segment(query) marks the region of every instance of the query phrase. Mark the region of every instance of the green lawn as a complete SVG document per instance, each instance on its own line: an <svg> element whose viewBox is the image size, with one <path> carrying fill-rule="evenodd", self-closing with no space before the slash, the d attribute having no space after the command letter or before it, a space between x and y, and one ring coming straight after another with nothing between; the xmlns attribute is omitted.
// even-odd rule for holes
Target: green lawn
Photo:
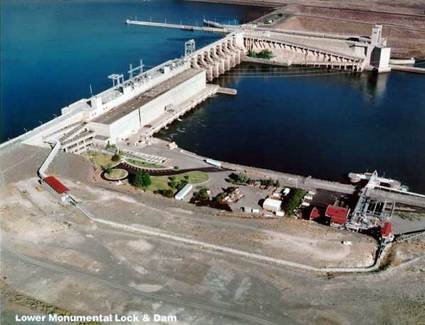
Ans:
<svg viewBox="0 0 425 325"><path fill-rule="evenodd" d="M208 174L204 172L196 171L192 171L186 173L174 176L177 182L179 182L185 179L185 176L189 176L188 181L192 184L197 184L205 182L208 180ZM168 176L151 176L152 184L146 189L153 192L159 190L165 190L172 189L168 184L170 180Z"/></svg>
<svg viewBox="0 0 425 325"><path fill-rule="evenodd" d="M84 153L83 156L90 160L96 167L104 167L108 165L108 164L112 164L113 165L117 163L111 160L112 156L112 155L96 152L87 152L89 153Z"/></svg>
<svg viewBox="0 0 425 325"><path fill-rule="evenodd" d="M160 176L151 176L151 181L152 181L151 185L146 189L153 192L154 192L158 190L164 190L171 189L168 185L169 179L168 181L168 177Z"/></svg>
<svg viewBox="0 0 425 325"><path fill-rule="evenodd" d="M189 177L189 183L193 184L197 184L205 182L208 180L208 174L204 172L196 171L193 171L179 175L176 175L176 178L179 179L183 179L185 175L188 175Z"/></svg>
<svg viewBox="0 0 425 325"><path fill-rule="evenodd" d="M163 168L164 166L158 164L146 162L146 161L135 159L126 158L125 160L130 164L137 166L148 168Z"/></svg>
<svg viewBox="0 0 425 325"><path fill-rule="evenodd" d="M127 171L123 169L118 168L116 169L112 169L110 173L106 174L105 177L112 180L116 180L124 178L128 173Z"/></svg>

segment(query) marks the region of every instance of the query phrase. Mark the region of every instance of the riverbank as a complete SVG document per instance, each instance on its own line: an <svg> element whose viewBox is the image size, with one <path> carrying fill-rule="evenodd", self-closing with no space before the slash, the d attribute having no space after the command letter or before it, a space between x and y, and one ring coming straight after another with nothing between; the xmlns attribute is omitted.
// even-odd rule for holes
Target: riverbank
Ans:
<svg viewBox="0 0 425 325"><path fill-rule="evenodd" d="M425 103L425 97L420 90L425 84L421 75L399 72L377 75L370 73L356 74L309 68L298 68L274 67L245 63L217 79L220 85L236 89L239 95L230 97L219 96L208 100L182 119L156 135L166 141L175 141L180 147L203 156L247 166L251 166L298 175L303 175L343 182L348 172L361 172L377 170L379 174L386 175L399 180L417 192L425 192L425 175L421 166L425 163L425 152L418 152L417 148L425 144L422 134L424 113L419 103Z"/></svg>
<svg viewBox="0 0 425 325"><path fill-rule="evenodd" d="M277 8L275 13L280 14L282 18L268 20L273 14L263 16L266 18L257 20L266 22L265 26L280 29L288 29L292 30L361 35L370 35L370 31L374 24L378 23L383 25L383 36L388 38L388 44L392 49L392 57L409 57L425 58L425 31L424 24L425 18L424 11L425 7L409 0L398 2L396 7L390 1L384 2L357 1L355 4L348 1L308 1L298 0L294 1L276 0L199 0L202 2L225 3L241 5L253 5Z"/></svg>

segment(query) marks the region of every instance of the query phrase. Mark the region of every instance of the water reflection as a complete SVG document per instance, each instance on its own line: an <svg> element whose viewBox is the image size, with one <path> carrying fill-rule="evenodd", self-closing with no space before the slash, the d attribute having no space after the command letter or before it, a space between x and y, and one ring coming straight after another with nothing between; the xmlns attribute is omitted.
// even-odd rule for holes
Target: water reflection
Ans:
<svg viewBox="0 0 425 325"><path fill-rule="evenodd" d="M363 91L367 96L368 99L378 104L380 103L386 92L387 84L390 73L383 73L379 74L377 73L371 72L367 74L364 82Z"/></svg>
<svg viewBox="0 0 425 325"><path fill-rule="evenodd" d="M422 76L402 73L381 74L365 73L359 74L302 68L271 67L242 64L216 81L224 86L238 89L238 96L216 96L206 101L182 120L160 133L160 137L172 137L180 147L221 160L322 178L345 180L344 175L351 171L379 170L418 191L425 191L425 151L417 149L425 147L425 105L425 95L422 91L425 80ZM185 128L185 133L178 132L177 128Z"/></svg>

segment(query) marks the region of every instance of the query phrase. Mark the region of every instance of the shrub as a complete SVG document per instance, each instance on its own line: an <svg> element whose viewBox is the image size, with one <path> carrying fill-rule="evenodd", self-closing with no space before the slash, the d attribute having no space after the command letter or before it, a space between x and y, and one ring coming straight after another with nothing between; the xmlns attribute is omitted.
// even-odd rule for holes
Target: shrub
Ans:
<svg viewBox="0 0 425 325"><path fill-rule="evenodd" d="M240 172L242 173L231 173L229 176L229 181L232 183L243 184L247 184L250 180L246 173Z"/></svg>
<svg viewBox="0 0 425 325"><path fill-rule="evenodd" d="M169 189L162 189L155 191L155 193L159 194L165 197L171 198L175 195L174 194L173 190Z"/></svg>
<svg viewBox="0 0 425 325"><path fill-rule="evenodd" d="M137 187L147 188L152 182L150 176L150 175L145 172L141 171L138 171L134 176L132 179L132 184Z"/></svg>
<svg viewBox="0 0 425 325"><path fill-rule="evenodd" d="M274 56L273 55L272 51L268 50L269 49L265 49L257 53L255 51L251 50L249 50L247 55L250 57L257 58L266 59L270 59Z"/></svg>
<svg viewBox="0 0 425 325"><path fill-rule="evenodd" d="M192 201L197 202L204 202L209 201L208 189L206 188L201 188L201 189L193 194Z"/></svg>
<svg viewBox="0 0 425 325"><path fill-rule="evenodd" d="M266 179L261 179L259 180L261 185L266 187L275 186L273 187L278 187L280 186L280 182L278 180L274 180L270 178Z"/></svg>
<svg viewBox="0 0 425 325"><path fill-rule="evenodd" d="M112 165L109 162L107 165L101 166L101 170L102 169L104 173L109 174L110 174L113 169Z"/></svg>
<svg viewBox="0 0 425 325"><path fill-rule="evenodd" d="M227 193L223 192L220 193L213 198L213 201L218 202L219 202L224 199L227 195Z"/></svg>
<svg viewBox="0 0 425 325"><path fill-rule="evenodd" d="M177 178L175 176L171 176L170 175L168 184L171 188L176 189L178 185L178 183Z"/></svg>
<svg viewBox="0 0 425 325"><path fill-rule="evenodd" d="M112 157L111 159L112 161L117 162L121 160L121 155L119 153L115 153Z"/></svg>

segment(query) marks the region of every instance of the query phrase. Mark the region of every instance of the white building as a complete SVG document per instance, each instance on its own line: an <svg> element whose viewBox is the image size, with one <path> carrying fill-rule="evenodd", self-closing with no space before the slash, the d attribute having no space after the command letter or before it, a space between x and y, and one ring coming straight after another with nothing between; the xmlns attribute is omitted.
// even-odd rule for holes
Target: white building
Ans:
<svg viewBox="0 0 425 325"><path fill-rule="evenodd" d="M391 71L390 64L391 47L387 47L387 42L386 38L383 38L382 35L383 25L375 25L372 30L371 39L370 44L367 49L366 62L367 63L365 68L368 70L374 70L378 72L378 73Z"/></svg>
<svg viewBox="0 0 425 325"><path fill-rule="evenodd" d="M176 106L196 95L206 87L206 80L205 71L196 69L189 68L170 79L166 80L149 90L102 115L94 119L88 123L87 128L93 131L98 135L108 137L110 143L115 143L135 133L144 127L149 127L152 122L157 119L166 112L167 108Z"/></svg>
<svg viewBox="0 0 425 325"><path fill-rule="evenodd" d="M180 201L181 200L182 200L192 191L193 187L193 185L188 183L175 195L175 199Z"/></svg>
<svg viewBox="0 0 425 325"><path fill-rule="evenodd" d="M143 129L150 131L149 136L163 127L162 123L168 123L174 119L173 112L183 103L189 103L191 108L210 95L211 89L206 86L206 74L204 70L191 68L189 63L181 59L171 60L126 80L120 75L115 74L110 76L116 78L112 87L89 98L85 98L61 109L62 115L50 121L35 129L25 143L35 145L45 146L58 140L61 142L63 150L77 153L85 151L92 144L104 145L108 142L113 144ZM156 121L155 128L148 129L153 121ZM163 116L169 119L162 122Z"/></svg>
<svg viewBox="0 0 425 325"><path fill-rule="evenodd" d="M271 198L266 198L264 202L263 203L263 208L266 210L274 212L281 211L282 209L282 201L280 200L275 199Z"/></svg>

